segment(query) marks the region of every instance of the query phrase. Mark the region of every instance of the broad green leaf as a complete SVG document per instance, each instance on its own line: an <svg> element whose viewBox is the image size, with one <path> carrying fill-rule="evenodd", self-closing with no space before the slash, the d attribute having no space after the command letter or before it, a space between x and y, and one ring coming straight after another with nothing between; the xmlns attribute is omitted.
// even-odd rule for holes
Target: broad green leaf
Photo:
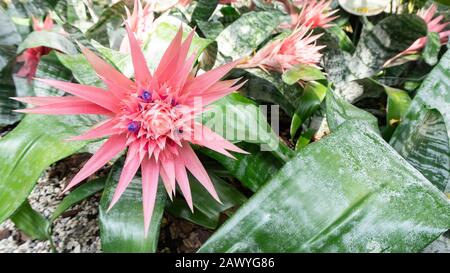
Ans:
<svg viewBox="0 0 450 273"><path fill-rule="evenodd" d="M295 148L295 151L298 151L303 148L307 146L312 140L316 132L317 131L312 128L309 129L301 135L297 141Z"/></svg>
<svg viewBox="0 0 450 273"><path fill-rule="evenodd" d="M436 64L438 61L438 56L440 51L441 45L440 37L438 33L433 32L429 32L427 35L427 42L422 54L423 57L426 63L432 66Z"/></svg>
<svg viewBox="0 0 450 273"><path fill-rule="evenodd" d="M250 154L242 154L234 153L235 159L230 158L208 149L201 149L201 152L216 160L221 164L246 187L255 192L271 178L280 169L283 164L284 163L266 151L262 151L258 145L246 143L241 143L239 146Z"/></svg>
<svg viewBox="0 0 450 273"><path fill-rule="evenodd" d="M12 111L20 108L21 104L9 98L17 96L16 89L12 75L12 65L9 66L0 71L0 127L13 124L21 119L23 115L18 113Z"/></svg>
<svg viewBox="0 0 450 273"><path fill-rule="evenodd" d="M168 206L168 211L174 216L183 218L211 229L215 229L219 222L219 217L221 213L231 208L239 206L244 203L247 199L244 195L227 183L213 173L208 173L222 203L217 202L193 176L189 176L191 190L194 208L194 213L191 212L185 201L182 201L176 198L173 203Z"/></svg>
<svg viewBox="0 0 450 273"><path fill-rule="evenodd" d="M29 34L25 40L19 44L17 51L19 53L23 51L28 48L33 48L41 46L52 48L67 54L76 54L77 50L73 43L63 35L59 33L51 32L43 30L41 31L35 31Z"/></svg>
<svg viewBox="0 0 450 273"><path fill-rule="evenodd" d="M63 117L35 115L30 115L25 117L17 127L0 140L0 222L2 222L14 213L24 201L34 187L36 182L43 170L53 163L70 155L82 148L86 144L83 142L70 142L63 140L69 137L80 134L86 129L86 122L89 120L82 116L69 116Z"/></svg>
<svg viewBox="0 0 450 273"><path fill-rule="evenodd" d="M353 80L365 78L374 75L382 69L385 62L410 46L415 40L426 35L427 31L426 25L422 19L415 15L405 14L390 16L382 20L371 29L364 32L361 37L353 55L345 51L338 48L327 48L323 57L325 69L329 76L329 80L335 84L342 84Z"/></svg>
<svg viewBox="0 0 450 273"><path fill-rule="evenodd" d="M106 86L100 79L86 58L83 54L69 55L57 53L56 55L58 59L65 67L71 71L74 77L78 82L82 84L94 86L101 87L105 88Z"/></svg>
<svg viewBox="0 0 450 273"><path fill-rule="evenodd" d="M87 198L102 190L105 186L106 177L103 177L83 184L77 187L68 194L58 205L54 211L49 221L53 223L53 222L68 209L74 205Z"/></svg>
<svg viewBox="0 0 450 273"><path fill-rule="evenodd" d="M450 191L450 185L449 181L450 173L450 144L445 123L441 114L436 109L421 109L420 115L417 119L416 127L412 129L411 133L407 139L403 139L403 145L398 151L408 162L420 171L426 177L439 189L446 192Z"/></svg>
<svg viewBox="0 0 450 273"><path fill-rule="evenodd" d="M383 136L385 139L389 139L397 126L401 122L403 117L408 110L411 103L411 99L406 91L385 86L384 89L388 96L387 107L387 114L386 118L387 124L386 128L383 131Z"/></svg>
<svg viewBox="0 0 450 273"><path fill-rule="evenodd" d="M335 25L334 25L330 27L325 29L326 33L327 33L332 36L337 40L339 48L350 53L354 53L355 47L352 42L351 40L342 28L342 27Z"/></svg>
<svg viewBox="0 0 450 273"><path fill-rule="evenodd" d="M284 166L277 175L262 188L209 238L198 252L416 252L421 250L450 228L450 203L446 196L441 193L425 178L392 149L388 144L365 123L353 122L345 122L334 133L318 142L302 149L298 155Z"/></svg>
<svg viewBox="0 0 450 273"><path fill-rule="evenodd" d="M185 200L180 197L176 197L170 204L166 209L171 215L175 217L184 219L195 224L202 226L209 229L215 229L218 224L218 219L212 218L209 217L200 211L196 209L193 214L190 209L186 204Z"/></svg>
<svg viewBox="0 0 450 273"><path fill-rule="evenodd" d="M222 32L216 39L219 51L221 53L226 57L233 59L238 59L249 55L255 51L259 45L271 36L273 30L285 19L283 13L273 10L274 11L251 12L243 14L241 17L226 28Z"/></svg>
<svg viewBox="0 0 450 273"><path fill-rule="evenodd" d="M325 77L319 68L314 67L309 65L300 64L287 71L283 73L282 78L284 82L290 85L294 84L300 81L310 81L321 80L325 79Z"/></svg>
<svg viewBox="0 0 450 273"><path fill-rule="evenodd" d="M11 219L17 228L24 232L28 236L33 239L42 240L48 240L50 236L48 232L49 222L45 217L38 212L33 209L27 199L23 203L11 217Z"/></svg>
<svg viewBox="0 0 450 273"><path fill-rule="evenodd" d="M372 127L375 132L379 133L378 121L373 115L351 104L343 99L338 97L334 94L332 90L328 90L326 97L326 113L328 125L331 131L333 131L339 127L343 123L348 120L355 120L367 122Z"/></svg>
<svg viewBox="0 0 450 273"><path fill-rule="evenodd" d="M412 145L422 147L414 152L414 157L406 159L425 175L429 180L442 189L448 188L450 184L450 163L446 160L450 153L449 149L450 129L450 83L450 51L447 51L425 80L414 98L408 111L392 136L390 143L400 154L407 156ZM442 117L443 125L437 113L429 115L424 120L426 109L434 109L439 112ZM414 136L419 131L420 135L416 140ZM427 141L422 143L413 143L416 141Z"/></svg>
<svg viewBox="0 0 450 273"><path fill-rule="evenodd" d="M119 200L111 210L107 211L120 177L123 162L118 162L113 167L107 179L106 184L101 200L99 214L101 243L103 252L156 252L159 235L160 225L163 214L166 201L166 191L161 187L158 188L157 196L149 231L146 238L144 235L144 225L142 195L142 182L140 176L135 176Z"/></svg>
<svg viewBox="0 0 450 273"><path fill-rule="evenodd" d="M294 138L297 132L300 127L305 121L307 119L319 109L321 104L325 97L327 92L327 87L317 82L309 82L305 87L302 95L297 109L292 119L290 130L291 137Z"/></svg>
<svg viewBox="0 0 450 273"><path fill-rule="evenodd" d="M267 122L266 118L257 105L252 101L244 97L237 93L233 93L208 106L208 111L202 113L201 118L203 124L230 141L237 142L243 141L262 145L262 150L269 151L282 161L286 161L292 156L292 152L279 138ZM272 108L272 114L276 114Z"/></svg>
<svg viewBox="0 0 450 273"><path fill-rule="evenodd" d="M239 92L256 100L280 106L287 115L293 116L300 102L302 91L299 85L292 85L286 84L278 73L268 73L256 68L254 69L246 69L247 74L232 75L237 77L241 76L245 76L247 80L247 83Z"/></svg>
<svg viewBox="0 0 450 273"><path fill-rule="evenodd" d="M36 74L36 78L52 79L55 80L70 81L72 77L71 71L64 67L58 59L55 52L51 52L50 54L42 57L39 63L38 68ZM34 93L38 96L53 96L57 95L60 96L66 93L61 90L51 87L44 83L37 81L33 81Z"/></svg>

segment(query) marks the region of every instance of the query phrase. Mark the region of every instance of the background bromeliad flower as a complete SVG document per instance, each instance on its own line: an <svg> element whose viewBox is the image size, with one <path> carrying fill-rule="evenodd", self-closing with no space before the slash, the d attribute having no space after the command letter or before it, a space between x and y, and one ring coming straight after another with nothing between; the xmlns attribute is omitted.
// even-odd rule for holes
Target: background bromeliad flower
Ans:
<svg viewBox="0 0 450 273"><path fill-rule="evenodd" d="M437 10L437 6L433 4L428 9L424 10L420 10L417 14L419 16L427 23L428 32L434 32L439 34L440 41L442 45L446 44L448 42L450 34L450 30L445 31L446 27L450 24L450 22L442 22L445 16L441 15L434 17ZM403 56L417 53L426 46L427 42L427 37L421 37L414 42L410 47L405 50L389 60L385 64L385 66L389 65L397 59Z"/></svg>
<svg viewBox="0 0 450 273"><path fill-rule="evenodd" d="M293 29L300 25L305 25L311 28L315 28L319 27L323 28L327 28L331 26L330 22L337 18L337 16L332 16L339 10L330 10L331 1L327 0L315 1L317 0L298 0L293 2L293 4L287 4L287 9L290 14L291 18L291 23L284 23L280 25L283 28L289 28ZM299 8L300 10L298 13L295 8Z"/></svg>
<svg viewBox="0 0 450 273"><path fill-rule="evenodd" d="M293 30L293 31L288 37L271 42L260 50L246 63L241 66L242 68L257 67L267 71L269 70L276 71L281 73L292 68L294 66L300 64L315 66L320 62L322 55L319 51L326 46L317 46L316 43L321 34L316 35L312 35L310 28L304 25L302 25Z"/></svg>
<svg viewBox="0 0 450 273"><path fill-rule="evenodd" d="M219 0L219 4L226 5L226 4L230 4L236 2L236 0ZM183 6L187 6L187 5L191 4L192 0L180 0L179 3L180 4Z"/></svg>
<svg viewBox="0 0 450 273"><path fill-rule="evenodd" d="M130 29L134 34L139 45L142 46L144 39L152 29L155 18L154 13L152 8L152 4L147 3L144 8L139 0L135 0L132 14L125 6L127 16L126 23L129 25ZM129 43L128 38L125 36L120 46L120 51L124 53L130 52Z"/></svg>
<svg viewBox="0 0 450 273"><path fill-rule="evenodd" d="M25 62L21 68L16 74L21 77L26 77L30 80L35 76L38 65L41 57L45 55L49 54L52 49L44 46L39 47L31 48L25 50L21 55L17 57L17 62ZM51 30L53 27L53 21L49 13L43 22L36 18L32 17L33 31Z"/></svg>
<svg viewBox="0 0 450 273"><path fill-rule="evenodd" d="M177 182L189 206L193 210L192 198L186 168L190 171L215 199L220 202L210 178L189 143L201 145L233 158L229 151L246 153L201 124L194 121L194 115L205 110L202 106L196 104L196 99L200 99L206 105L238 89L242 84L236 85L239 80L219 81L235 66L237 62L227 64L196 77L190 72L196 59L195 54L187 56L194 34L194 30L182 43L182 32L181 28L167 49L153 75L149 71L141 49L131 29L127 27L128 36L135 75L134 83L86 48L83 52L99 76L108 86L109 91L96 87L45 79L37 79L76 96L62 97L28 97L15 99L39 106L32 109L19 110L20 112L52 115L71 114L100 114L109 117L103 122L83 135L72 138L72 140L85 140L109 136L108 140L99 149L67 186L66 190L70 189L98 170L110 160L128 147L127 157L110 208L117 202L140 167L142 172L143 203L145 219L145 231L147 232L151 218L156 196L158 178L160 175L169 196L174 195Z"/></svg>

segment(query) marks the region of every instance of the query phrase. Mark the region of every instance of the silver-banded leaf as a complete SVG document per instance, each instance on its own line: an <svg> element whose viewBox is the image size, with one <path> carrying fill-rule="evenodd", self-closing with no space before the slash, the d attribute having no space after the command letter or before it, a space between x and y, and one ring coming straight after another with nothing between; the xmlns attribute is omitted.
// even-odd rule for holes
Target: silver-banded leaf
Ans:
<svg viewBox="0 0 450 273"><path fill-rule="evenodd" d="M450 154L449 146L450 132L450 72L450 51L447 51L438 63L424 81L413 100L408 111L392 136L390 143L400 154L408 155L415 134L417 134L417 130L421 130L423 137L426 137L428 145L415 152L415 156L412 159L406 158L431 181L440 188L449 190L450 184L450 163L444 159ZM439 112L444 123L440 125L439 119L436 114L434 118L424 123L425 112L428 109L434 109ZM447 134L443 134L441 130L445 130ZM423 138L417 138L422 142ZM430 131L438 129L438 131Z"/></svg>
<svg viewBox="0 0 450 273"><path fill-rule="evenodd" d="M440 50L441 46L440 35L437 33L433 32L429 32L427 35L427 42L422 54L424 59L426 63L432 66L436 64L438 61L438 57Z"/></svg>
<svg viewBox="0 0 450 273"><path fill-rule="evenodd" d="M286 19L284 14L279 11L273 10L272 11L252 12L243 14L240 18L224 29L220 35L216 39L218 46L219 52L226 57L234 59L238 59L249 55L255 51L259 45L267 39L281 22Z"/></svg>
<svg viewBox="0 0 450 273"><path fill-rule="evenodd" d="M198 252L416 252L421 250L450 228L450 201L422 175L393 150L388 144L365 123L353 122L345 122L334 133L318 142L303 148L297 156L283 167L277 175L262 188L223 225L202 247Z"/></svg>
<svg viewBox="0 0 450 273"><path fill-rule="evenodd" d="M326 113L328 125L331 131L333 131L339 127L343 122L350 120L354 120L367 122L372 127L375 132L379 133L378 121L375 116L353 105L341 98L336 95L332 90L328 90L326 97Z"/></svg>
<svg viewBox="0 0 450 273"><path fill-rule="evenodd" d="M391 15L382 20L372 28L363 33L353 55L339 48L332 47L325 49L323 60L329 80L335 84L340 85L353 80L366 78L374 75L382 69L385 62L392 58L407 48L420 37L426 36L427 28L423 20L418 16L409 14Z"/></svg>

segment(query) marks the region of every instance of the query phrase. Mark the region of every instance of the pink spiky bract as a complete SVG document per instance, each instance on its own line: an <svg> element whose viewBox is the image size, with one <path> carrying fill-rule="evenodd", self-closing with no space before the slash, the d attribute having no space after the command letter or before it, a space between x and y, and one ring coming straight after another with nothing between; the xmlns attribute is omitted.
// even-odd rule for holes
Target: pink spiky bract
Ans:
<svg viewBox="0 0 450 273"><path fill-rule="evenodd" d="M294 29L300 25L304 25L313 28L321 27L322 28L327 28L332 26L331 22L338 17L333 15L339 10L330 10L331 1L327 0L297 0L290 4L284 2L291 17L291 22L281 24L280 27ZM296 12L296 8L300 8L300 12Z"/></svg>
<svg viewBox="0 0 450 273"><path fill-rule="evenodd" d="M319 51L325 46L317 46L316 41L322 35L312 35L309 27L303 26L299 26L286 38L274 41L270 43L257 52L247 63L242 65L243 68L258 67L264 70L276 71L282 73L300 64L304 64L317 67L322 55Z"/></svg>
<svg viewBox="0 0 450 273"><path fill-rule="evenodd" d="M39 62L42 56L49 54L52 49L51 48L40 46L42 47L31 48L27 49L19 56L18 56L16 60L24 63L20 70L16 73L20 77L27 77L29 81L35 76ZM49 13L46 17L42 23L38 18L32 17L32 21L33 25L32 26L34 31L51 30L53 27L53 21Z"/></svg>
<svg viewBox="0 0 450 273"><path fill-rule="evenodd" d="M437 10L437 6L433 3L429 8L418 11L417 15L421 17L425 22L427 24L427 28L428 32L434 32L439 34L441 45L446 44L449 40L450 30L445 30L450 23L448 22L443 23L444 16L442 15L434 17ZM388 60L383 66L387 66L393 63L394 61L403 56L417 53L426 46L427 42L427 37L421 37L415 41L412 45L405 50L398 54L394 57Z"/></svg>
<svg viewBox="0 0 450 273"><path fill-rule="evenodd" d="M233 62L204 73L197 77L191 72L196 56L187 57L194 34L193 30L183 42L181 28L167 49L153 75L149 71L142 51L131 29L127 25L127 31L135 74L135 81L130 80L87 49L83 48L84 54L98 75L108 85L108 90L84 85L53 80L36 79L74 95L69 97L59 97L19 98L19 100L37 105L35 108L20 110L26 113L59 114L80 114L84 108L88 114L95 112L105 115L107 119L82 135L72 139L81 140L109 137L108 139L74 177L65 190L71 189L98 170L114 157L128 147L125 163L115 192L111 202L110 209L116 203L140 167L143 175L142 183L145 232L147 232L152 216L159 175L171 199L178 184L190 208L194 209L190 191L187 170L197 179L216 200L221 202L205 169L190 146L190 143L203 146L232 157L228 151L246 153L206 127L194 120L195 115L205 110L203 106L197 106L193 96L210 103L236 90L240 87L235 80L227 81L220 81L238 62Z"/></svg>
<svg viewBox="0 0 450 273"><path fill-rule="evenodd" d="M236 2L236 0L219 0L219 4L226 5L226 4L230 4ZM192 0L179 0L179 2L178 3L183 6L186 6L192 3Z"/></svg>

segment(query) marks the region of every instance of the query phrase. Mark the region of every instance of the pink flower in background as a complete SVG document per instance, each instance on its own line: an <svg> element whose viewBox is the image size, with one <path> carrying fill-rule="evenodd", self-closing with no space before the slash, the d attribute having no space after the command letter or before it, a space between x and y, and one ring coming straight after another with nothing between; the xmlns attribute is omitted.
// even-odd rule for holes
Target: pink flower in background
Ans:
<svg viewBox="0 0 450 273"><path fill-rule="evenodd" d="M315 66L320 62L322 55L319 51L326 46L317 46L316 41L322 35L311 35L310 27L303 26L299 26L286 38L274 41L270 43L257 52L247 63L241 66L242 68L259 67L264 70L270 70L282 73L296 65L303 64Z"/></svg>
<svg viewBox="0 0 450 273"><path fill-rule="evenodd" d="M188 169L216 200L220 202L209 176L190 144L195 144L203 146L230 157L229 151L246 153L194 119L194 114L206 110L198 104L198 100L207 105L240 88L242 84L236 85L239 80L220 81L238 62L233 62L196 76L192 70L196 55L187 56L194 34L193 30L183 42L181 27L162 57L156 70L152 74L148 68L143 53L131 29L127 25L127 30L135 76L133 82L87 49L82 49L84 54L99 76L107 85L108 91L97 87L47 79L36 79L75 96L53 97L23 97L14 99L38 106L30 109L19 110L20 112L52 115L97 114L106 116L107 119L82 135L74 137L70 140L87 140L108 137L106 141L84 166L68 185L66 190L70 189L97 171L109 161L128 147L125 163L114 195L109 208L116 203L129 184L139 168L141 168L145 230L147 232L153 211L159 175L171 199L178 184L191 210L193 206L187 171Z"/></svg>
<svg viewBox="0 0 450 273"><path fill-rule="evenodd" d="M442 15L435 17L434 16L437 10L437 6L433 4L428 9L419 11L417 14L419 16L427 23L428 32L434 32L439 34L441 45L445 44L448 42L450 34L450 30L444 31L446 27L450 24L450 22L443 23L444 16ZM427 37L421 37L414 42L411 46L397 55L386 62L385 65L386 66L390 64L397 59L403 56L413 54L418 52L426 46L427 42Z"/></svg>
<svg viewBox="0 0 450 273"><path fill-rule="evenodd" d="M30 80L35 76L38 65L41 57L45 55L49 54L52 49L51 48L40 46L42 47L30 48L25 50L21 55L17 57L17 62L25 62L21 68L16 74L21 77L26 77ZM32 19L33 27L32 25L34 31L51 30L53 27L53 21L50 15L48 15L43 22L33 17Z"/></svg>
<svg viewBox="0 0 450 273"><path fill-rule="evenodd" d="M291 23L285 23L281 24L281 28L288 28L293 29L300 25L305 25L311 28L318 28L316 27L327 28L333 25L330 22L337 18L337 16L332 16L339 10L330 10L331 1L327 0L316 1L317 0L298 0L293 2L294 6L299 7L301 12L296 12L293 6L288 6L288 11L291 16Z"/></svg>
<svg viewBox="0 0 450 273"><path fill-rule="evenodd" d="M153 11L149 3L143 8L139 0L135 0L132 14L126 7L127 18L126 20L131 30L134 34L137 40L139 45L142 46L145 38L147 37L153 26L154 19L155 19ZM120 47L120 52L127 53L130 51L129 46L128 38L124 37Z"/></svg>
<svg viewBox="0 0 450 273"><path fill-rule="evenodd" d="M226 4L230 4L236 2L236 0L219 0L219 4L226 5ZM192 3L192 0L179 0L179 4L183 5L181 6L186 6Z"/></svg>

